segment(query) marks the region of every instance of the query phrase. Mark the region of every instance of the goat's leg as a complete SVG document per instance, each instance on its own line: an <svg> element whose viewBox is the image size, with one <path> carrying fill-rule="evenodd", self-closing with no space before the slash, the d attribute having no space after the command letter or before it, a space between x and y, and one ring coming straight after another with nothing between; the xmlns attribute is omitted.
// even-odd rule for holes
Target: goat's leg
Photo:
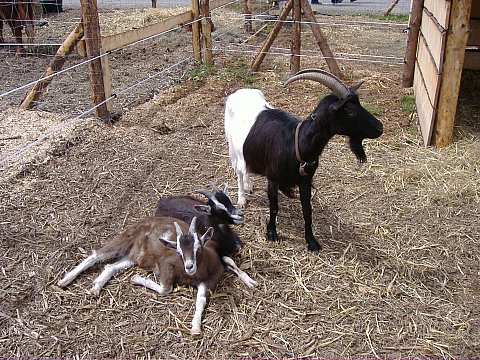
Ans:
<svg viewBox="0 0 480 360"><path fill-rule="evenodd" d="M1 44L5 43L5 41L3 35L3 20L0 16L0 48L4 46Z"/></svg>
<svg viewBox="0 0 480 360"><path fill-rule="evenodd" d="M22 29L23 25L22 25L21 21L13 20L12 23L12 31L15 39L16 45L16 55L20 55L24 53L24 49L22 39Z"/></svg>
<svg viewBox="0 0 480 360"><path fill-rule="evenodd" d="M242 172L237 170L238 193L238 203L239 207L245 207L246 203L246 196L244 184L244 180L245 176Z"/></svg>
<svg viewBox="0 0 480 360"><path fill-rule="evenodd" d="M192 320L192 327L190 331L192 335L201 335L201 326L202 316L204 309L206 305L207 298L207 293L208 289L205 283L200 283L197 287L197 293L195 311L194 316Z"/></svg>
<svg viewBox="0 0 480 360"><path fill-rule="evenodd" d="M172 285L170 287L162 285L161 283L159 284L149 279L142 277L138 275L134 275L131 279L131 282L136 285L139 285L143 286L160 294L165 294L170 293L173 289Z"/></svg>
<svg viewBox="0 0 480 360"><path fill-rule="evenodd" d="M222 256L222 260L225 265L227 269L235 273L244 284L250 288L252 288L258 285L258 283L254 280L250 278L248 274L243 271L239 268L238 267L234 261L234 260L227 256Z"/></svg>
<svg viewBox="0 0 480 360"><path fill-rule="evenodd" d="M269 221L267 225L267 239L274 241L278 240L278 237L276 229L276 219L278 211L278 194L279 184L268 179L268 188L267 193L268 191L269 206L270 212L269 210L270 216Z"/></svg>
<svg viewBox="0 0 480 360"><path fill-rule="evenodd" d="M58 281L58 286L63 287L71 283L79 274L100 262L103 262L111 258L116 255L116 252L110 253L100 253L93 251L91 255L84 260L72 270L65 275L62 279Z"/></svg>
<svg viewBox="0 0 480 360"><path fill-rule="evenodd" d="M250 177L250 175L247 171L247 173L245 173L243 178L244 186L245 191L250 194L253 192L253 184Z"/></svg>
<svg viewBox="0 0 480 360"><path fill-rule="evenodd" d="M299 185L299 189L303 216L305 224L305 239L308 245L308 249L312 251L317 252L321 250L321 246L314 237L312 229L312 219L311 196L311 179L303 182Z"/></svg>
<svg viewBox="0 0 480 360"><path fill-rule="evenodd" d="M137 264L133 261L126 258L122 258L122 259L112 264L106 265L104 269L100 275L94 280L93 285L90 291L93 295L98 295L105 284L109 280L119 272L134 266Z"/></svg>

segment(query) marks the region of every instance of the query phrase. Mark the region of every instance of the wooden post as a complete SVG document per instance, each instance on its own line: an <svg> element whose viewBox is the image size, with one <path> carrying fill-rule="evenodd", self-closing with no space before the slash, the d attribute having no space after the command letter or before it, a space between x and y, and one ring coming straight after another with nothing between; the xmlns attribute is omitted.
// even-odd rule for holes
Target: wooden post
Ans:
<svg viewBox="0 0 480 360"><path fill-rule="evenodd" d="M283 9L278 18L278 20L270 32L262 48L252 64L251 69L254 72L258 71L261 63L265 57L270 48L279 32L283 24L282 22L286 19L293 6L293 0L289 0Z"/></svg>
<svg viewBox="0 0 480 360"><path fill-rule="evenodd" d="M191 0L192 22L192 41L193 51L194 57L196 61L201 62L202 60L201 50L200 31L200 22L198 21L200 17L199 14L199 0Z"/></svg>
<svg viewBox="0 0 480 360"><path fill-rule="evenodd" d="M328 66L332 74L340 78L343 77L340 69L329 46L327 41L322 32L313 13L311 6L307 0L301 0L302 8L305 18L310 22L310 26L313 34L316 40Z"/></svg>
<svg viewBox="0 0 480 360"><path fill-rule="evenodd" d="M209 65L213 64L212 45L212 41L211 34L213 22L212 23L209 5L209 0L200 0L200 13L202 20L201 19L202 37L202 43L204 51L204 62Z"/></svg>
<svg viewBox="0 0 480 360"><path fill-rule="evenodd" d="M90 78L93 95L93 101L96 106L95 111L96 116L104 120L109 120L110 116L105 101L105 92L101 61L99 57L101 53L101 45L100 30L97 5L96 0L80 0L81 5L85 39L87 54L87 59L95 59L89 62Z"/></svg>
<svg viewBox="0 0 480 360"><path fill-rule="evenodd" d="M413 82L418 39L420 28L423 11L424 0L413 0L411 9L409 22L407 44L406 48L405 63L404 70L402 76L402 86L407 88L413 86Z"/></svg>
<svg viewBox="0 0 480 360"><path fill-rule="evenodd" d="M385 16L389 15L391 11L392 11L399 1L400 0L392 0L392 2L385 12L384 12L383 16Z"/></svg>
<svg viewBox="0 0 480 360"><path fill-rule="evenodd" d="M449 28L447 31L447 37L442 74L442 81L439 94L439 98L432 140L436 147L443 147L449 145L453 140L453 132L462 72L465 55L465 50L469 34L470 14L473 0L456 0L451 2L450 22Z"/></svg>
<svg viewBox="0 0 480 360"><path fill-rule="evenodd" d="M297 73L300 69L300 63L301 41L301 5L300 0L293 0L293 15L292 19L293 21L292 25L291 44L291 48L290 69L291 73L293 74Z"/></svg>
<svg viewBox="0 0 480 360"><path fill-rule="evenodd" d="M51 75L62 69L68 55L74 50L76 45L82 38L84 34L82 21L81 21L69 35L58 49L54 57L46 70L41 77L45 79L36 83L28 93L21 103L20 107L24 109L30 109L35 106L37 101L54 78Z"/></svg>
<svg viewBox="0 0 480 360"><path fill-rule="evenodd" d="M251 0L244 0L244 9L245 17L244 28L245 32L250 34L253 33L252 19Z"/></svg>

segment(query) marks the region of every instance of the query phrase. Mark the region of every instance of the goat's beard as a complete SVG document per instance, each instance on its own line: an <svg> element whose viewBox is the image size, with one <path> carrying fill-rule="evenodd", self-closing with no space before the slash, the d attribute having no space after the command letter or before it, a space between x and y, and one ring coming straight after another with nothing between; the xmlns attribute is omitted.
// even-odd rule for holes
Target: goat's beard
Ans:
<svg viewBox="0 0 480 360"><path fill-rule="evenodd" d="M367 161L367 157L362 144L363 139L354 138L350 138L349 142L351 151L352 151L360 162L363 163Z"/></svg>

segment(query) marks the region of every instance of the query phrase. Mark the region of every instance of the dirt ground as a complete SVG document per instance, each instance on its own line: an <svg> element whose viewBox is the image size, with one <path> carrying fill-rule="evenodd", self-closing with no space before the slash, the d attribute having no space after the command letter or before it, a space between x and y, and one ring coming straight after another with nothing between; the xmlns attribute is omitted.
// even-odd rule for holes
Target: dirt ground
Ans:
<svg viewBox="0 0 480 360"><path fill-rule="evenodd" d="M265 235L268 207L264 178L254 177L255 190L245 210L246 223L235 227L245 244L234 260L260 284L253 290L246 288L234 275L227 273L210 297L203 319L204 336L194 339L188 332L194 309L195 289L177 288L174 293L163 297L129 283L132 274L145 274L139 269L128 270L111 280L97 298L88 292L100 266L88 271L63 290L56 285L59 279L80 261L134 221L152 213L159 197L180 194L195 194L196 189L209 187L209 182L230 184L232 199L236 200L236 180L229 164L228 151L223 132L223 108L226 95L246 84L245 65L250 63L252 54L220 53L215 58L215 67L205 76L186 76L182 81L154 92L149 101L125 108L119 121L110 126L88 117L67 133L49 139L46 148L19 165L16 172L3 173L0 191L0 284L0 357L157 358L286 358L417 357L472 358L480 354L480 285L480 228L480 170L478 73L466 73L459 104L455 143L445 149L423 148L415 115L401 109L400 97L411 94L411 89L401 89L401 65L340 61L348 84L365 81L360 91L361 100L384 124L385 134L377 140L366 141L367 164L359 165L344 138L334 137L322 155L313 185L314 233L324 248L318 255L307 251L303 235L303 221L299 200L280 197L279 242L267 242ZM248 82L263 90L271 104L304 118L328 91L321 86L307 82L283 88L282 83L288 76L288 57L267 56L260 72ZM360 50L403 57L405 34L385 27L349 28L340 36L326 30L333 48L350 53ZM51 112L24 114L8 106L2 108L2 118L13 122L27 116L54 122L60 114ZM321 59L305 56L301 67L326 67ZM307 28L302 45L308 49L316 49ZM277 45L288 48L289 32L282 31ZM260 44L267 34L262 32L250 42Z"/></svg>

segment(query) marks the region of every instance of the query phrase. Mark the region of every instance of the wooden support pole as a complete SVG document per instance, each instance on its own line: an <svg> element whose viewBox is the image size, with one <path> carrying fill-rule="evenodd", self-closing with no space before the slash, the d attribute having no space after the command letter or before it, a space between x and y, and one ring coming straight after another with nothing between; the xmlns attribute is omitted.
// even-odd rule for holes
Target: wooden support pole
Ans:
<svg viewBox="0 0 480 360"><path fill-rule="evenodd" d="M413 82L415 65L415 61L417 50L418 39L420 28L423 11L424 0L413 0L411 9L410 14L408 30L408 34L406 50L404 70L402 76L402 86L407 88L413 86Z"/></svg>
<svg viewBox="0 0 480 360"><path fill-rule="evenodd" d="M436 147L443 147L449 145L453 140L454 123L456 112L461 79L465 55L465 50L469 34L470 14L473 0L456 0L451 2L450 25L447 31L447 37L442 74L442 81L439 94L439 98L432 140Z"/></svg>
<svg viewBox="0 0 480 360"><path fill-rule="evenodd" d="M28 93L21 103L20 107L24 109L30 109L35 106L37 101L54 78L52 75L61 70L67 58L75 48L76 44L81 40L84 34L82 21L81 21L72 32L68 36L63 43L58 49L54 57L46 70L40 78L44 78L44 80L37 82Z"/></svg>
<svg viewBox="0 0 480 360"><path fill-rule="evenodd" d="M244 28L245 32L250 34L253 33L252 19L251 0L244 0L244 9L245 17Z"/></svg>
<svg viewBox="0 0 480 360"><path fill-rule="evenodd" d="M110 115L107 109L103 77L101 61L99 57L101 53L101 44L100 29L97 5L96 0L80 0L81 6L87 55L87 59L95 59L89 62L90 78L93 95L92 94L93 102L96 106L95 111L96 116L106 121L109 121Z"/></svg>
<svg viewBox="0 0 480 360"><path fill-rule="evenodd" d="M384 12L383 16L385 16L389 15L391 11L392 11L399 1L400 0L392 0L392 2L385 12Z"/></svg>
<svg viewBox="0 0 480 360"><path fill-rule="evenodd" d="M290 70L292 74L297 73L300 69L300 64L301 42L301 5L300 0L293 0L293 14L292 18L293 22L292 24L291 43L291 47Z"/></svg>
<svg viewBox="0 0 480 360"><path fill-rule="evenodd" d="M192 24L192 41L193 51L194 57L196 61L200 62L202 61L201 48L201 41L200 22L198 21L200 17L199 6L199 0L191 0Z"/></svg>
<svg viewBox="0 0 480 360"><path fill-rule="evenodd" d="M311 6L307 0L301 0L302 8L304 15L305 19L310 22L310 26L313 34L316 40L328 66L332 74L340 78L343 77L340 69L329 46L327 41L317 22L315 15L313 13Z"/></svg>
<svg viewBox="0 0 480 360"><path fill-rule="evenodd" d="M204 51L204 62L209 65L213 64L212 43L212 39L211 35L213 22L212 23L209 4L209 0L200 0L200 13L202 20L201 19L202 39L202 43Z"/></svg>
<svg viewBox="0 0 480 360"><path fill-rule="evenodd" d="M282 22L286 19L289 13L293 7L293 0L289 0L283 9L278 18L278 20L270 32L265 42L257 56L254 60L251 67L251 72L257 72L262 62L265 57L278 34L283 24Z"/></svg>

